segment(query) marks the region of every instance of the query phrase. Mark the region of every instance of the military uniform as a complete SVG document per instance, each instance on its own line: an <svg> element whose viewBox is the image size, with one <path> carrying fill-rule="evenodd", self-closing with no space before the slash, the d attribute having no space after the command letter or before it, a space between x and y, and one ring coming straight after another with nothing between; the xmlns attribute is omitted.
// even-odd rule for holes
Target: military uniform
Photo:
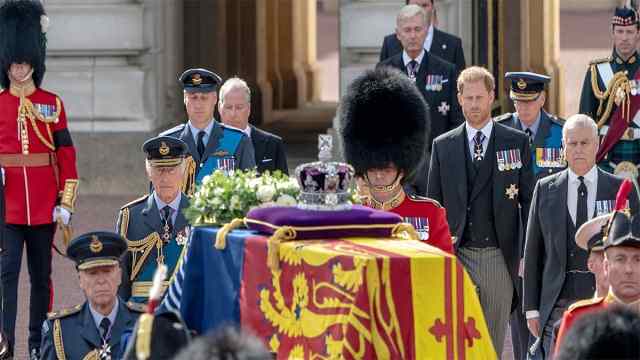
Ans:
<svg viewBox="0 0 640 360"><path fill-rule="evenodd" d="M452 240L446 216L446 210L435 200L429 198L412 195L406 195L402 192L398 198L389 202L387 207L374 200L370 199L364 204L368 206L381 209L395 213L403 217L404 221L413 225L419 235L421 240L448 253L453 254L453 247Z"/></svg>
<svg viewBox="0 0 640 360"><path fill-rule="evenodd" d="M142 305L123 301L114 294L113 308L108 315L104 315L93 308L89 299L84 303L71 308L49 314L47 319L42 325L41 359L94 359L109 360L122 358L122 348L121 339L126 329L132 329L139 315L144 309ZM71 241L67 250L67 256L75 262L78 272L87 271L97 268L111 268L119 266L119 260L126 249L126 241L116 233L104 232L91 232L82 235Z"/></svg>
<svg viewBox="0 0 640 360"><path fill-rule="evenodd" d="M0 256L0 278L3 290L2 305L3 312L2 327L10 344L10 352L13 352L16 315L18 281L24 248L26 248L31 285L29 311L29 351L37 355L40 342L40 329L52 301L51 268L51 249L55 232L54 215L64 212L67 222L74 210L78 184L75 149L68 129L66 115L62 100L56 94L39 88L45 72L46 35L41 26L41 17L46 17L41 2L34 0L0 2L0 89L0 123L0 165L4 187L4 223L2 227L4 252ZM10 66L14 64L30 64L32 71L23 79L15 79L9 76Z"/></svg>
<svg viewBox="0 0 640 360"><path fill-rule="evenodd" d="M119 293L122 299L145 303L148 299L153 277L159 264L166 264L170 278L186 252L189 227L183 212L189 205L187 196L180 191L169 205L162 202L155 191L123 206L118 215L116 229L127 241L127 251L122 260L123 278ZM162 136L147 140L142 147L147 159L148 165L154 168L164 168L170 170L181 165L188 154L186 144L181 140L166 136ZM165 281L164 288L169 284Z"/></svg>
<svg viewBox="0 0 640 360"><path fill-rule="evenodd" d="M601 139L601 143L597 157L598 165L606 171L625 176L639 176L637 167L640 163L640 119L636 119L640 104L640 87L639 56L636 52L626 60L622 59L614 49L610 57L591 61L583 83L580 101L579 112L590 116L597 122ZM617 8L612 22L613 26L620 25L625 26L638 24L638 16L634 9L627 8Z"/></svg>
<svg viewBox="0 0 640 360"><path fill-rule="evenodd" d="M189 162L187 178L184 183L183 189L188 195L192 195L196 185L200 183L205 176L210 174L218 168L226 171L250 169L256 167L254 149L251 141L248 136L241 131L223 126L213 118L205 130L196 129L188 123L179 125L160 133L160 136L169 136L181 139L187 144L191 158ZM221 82L221 78L214 73L205 69L189 69L180 76L179 80L185 92L215 92ZM202 140L204 136L208 136L206 143ZM204 130L208 135L199 135Z"/></svg>

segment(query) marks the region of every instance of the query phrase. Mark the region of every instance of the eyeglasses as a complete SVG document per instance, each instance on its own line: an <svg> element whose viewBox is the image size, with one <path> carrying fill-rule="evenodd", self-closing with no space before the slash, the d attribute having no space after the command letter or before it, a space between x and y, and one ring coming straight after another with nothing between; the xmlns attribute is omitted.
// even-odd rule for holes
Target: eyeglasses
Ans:
<svg viewBox="0 0 640 360"><path fill-rule="evenodd" d="M151 170L152 174L157 175L176 175L178 172L178 168L179 167L176 166L172 167L151 167Z"/></svg>

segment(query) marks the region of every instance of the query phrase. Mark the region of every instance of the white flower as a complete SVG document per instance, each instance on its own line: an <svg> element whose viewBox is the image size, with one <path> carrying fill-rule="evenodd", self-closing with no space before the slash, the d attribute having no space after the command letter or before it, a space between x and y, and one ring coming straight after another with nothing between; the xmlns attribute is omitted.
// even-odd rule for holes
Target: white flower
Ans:
<svg viewBox="0 0 640 360"><path fill-rule="evenodd" d="M294 206L298 203L297 202L295 198L287 194L281 194L277 199L276 203L280 206Z"/></svg>
<svg viewBox="0 0 640 360"><path fill-rule="evenodd" d="M50 21L49 18L45 15L41 15L40 19L41 31L46 34L50 25Z"/></svg>
<svg viewBox="0 0 640 360"><path fill-rule="evenodd" d="M222 188L216 188L213 193L214 196L217 197L223 195L224 191L224 189Z"/></svg>
<svg viewBox="0 0 640 360"><path fill-rule="evenodd" d="M264 203L267 202L272 201L276 191L273 185L263 185L259 186L256 195L259 201Z"/></svg>
<svg viewBox="0 0 640 360"><path fill-rule="evenodd" d="M241 209L241 206L240 199L237 195L233 195L230 200L230 206L229 206L231 210L240 209Z"/></svg>

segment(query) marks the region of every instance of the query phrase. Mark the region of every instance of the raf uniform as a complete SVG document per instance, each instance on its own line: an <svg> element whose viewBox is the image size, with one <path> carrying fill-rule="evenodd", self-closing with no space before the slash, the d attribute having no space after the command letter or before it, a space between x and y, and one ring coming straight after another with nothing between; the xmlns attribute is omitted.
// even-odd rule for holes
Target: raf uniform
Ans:
<svg viewBox="0 0 640 360"><path fill-rule="evenodd" d="M169 276L177 269L185 251L189 227L183 212L189 205L187 196L181 192L171 204L163 204L154 191L149 194L123 206L118 215L116 229L127 241L128 248L123 260L123 279L119 292L120 298L137 302L147 302L154 274L159 263L168 266ZM165 136L150 139L144 143L143 148L150 166L179 166L188 154L186 144L179 139ZM169 285L167 280L164 286Z"/></svg>
<svg viewBox="0 0 640 360"><path fill-rule="evenodd" d="M610 287L608 295L604 297L588 299L579 301L570 306L568 310L563 314L555 349L556 354L560 347L564 338L577 319L581 318L583 315L597 311L604 310L608 307L614 305L624 306L640 313L640 300L630 303L625 303L616 297L614 288ZM629 209L616 210L611 214L606 235L604 237L604 249L619 246L640 248L640 217L636 215L631 216ZM619 209L623 207L616 203L616 208Z"/></svg>
<svg viewBox="0 0 640 360"><path fill-rule="evenodd" d="M183 187L187 194L191 195L195 188L194 184L199 184L205 176L210 174L217 169L222 169L226 171L250 169L256 166L253 146L250 139L241 131L223 126L213 118L205 129L197 129L191 125L190 121L165 131L159 135L179 138L187 144L191 158L188 168L188 178ZM185 92L216 92L222 80L218 75L205 69L191 69L184 72L179 78Z"/></svg>
<svg viewBox="0 0 640 360"><path fill-rule="evenodd" d="M407 195L402 187L406 181L410 181L421 161L424 150L427 146L424 135L428 122L428 111L419 93L407 78L393 69L379 68L374 71L370 71L352 83L341 107L342 131L345 147L345 155L347 162L353 166L357 174L364 180L359 191L370 194L363 201L365 205L395 213L403 217L406 222L413 224L422 240L449 253L453 252L451 236L446 219L446 211L436 200L420 197ZM369 170L383 168L392 164L398 169L398 174L392 184L384 186L371 185L368 175ZM393 127L386 126L389 119L398 115L402 118L403 124ZM383 203L375 198L375 194L388 193L397 193L389 200Z"/></svg>
<svg viewBox="0 0 640 360"><path fill-rule="evenodd" d="M579 112L591 116L597 123L601 140L597 156L598 165L603 169L620 175L638 177L638 166L640 162L640 121L636 116L640 106L640 74L638 70L640 66L640 59L637 51L626 60L621 59L614 47L611 57L592 61L584 79L580 101ZM616 8L612 23L612 27L621 26L638 25L638 15L633 8Z"/></svg>
<svg viewBox="0 0 640 360"><path fill-rule="evenodd" d="M496 121L524 132L529 136L532 159L532 169L537 180L560 171L567 167L562 154L562 128L564 124L564 120L548 113L541 109L538 119L529 127L523 124L516 113L507 113L497 117ZM514 101L535 101L544 89L545 84L549 82L550 78L546 76L528 72L510 72L505 74L505 79L511 81L510 98Z"/></svg>
<svg viewBox="0 0 640 360"><path fill-rule="evenodd" d="M64 212L68 218L74 210L78 183L76 164L76 154L68 128L65 110L61 99L55 94L40 88L45 72L46 34L40 19L46 18L42 3L36 0L0 1L0 170L4 184L4 224L1 228L4 252L0 256L0 278L2 286L2 330L6 333L13 354L15 326L18 298L18 282L24 246L27 254L31 286L29 310L29 352L37 356L40 340L40 329L50 305L52 293L50 277L51 273L51 249L55 232L54 213ZM20 81L9 77L9 69L13 63L28 63L33 71Z"/></svg>
<svg viewBox="0 0 640 360"><path fill-rule="evenodd" d="M121 338L126 329L132 328L143 309L141 305L123 301L118 299L112 313L108 316L103 316L93 310L88 301L78 306L49 314L47 319L42 326L42 336L41 359L118 359L122 358L121 346ZM81 236L73 240L69 246L67 254L76 264L77 270L85 270L93 267L108 266L115 266L119 264L119 259L126 249L126 241L117 234L106 232L93 232ZM107 326L103 327L104 319L108 319Z"/></svg>

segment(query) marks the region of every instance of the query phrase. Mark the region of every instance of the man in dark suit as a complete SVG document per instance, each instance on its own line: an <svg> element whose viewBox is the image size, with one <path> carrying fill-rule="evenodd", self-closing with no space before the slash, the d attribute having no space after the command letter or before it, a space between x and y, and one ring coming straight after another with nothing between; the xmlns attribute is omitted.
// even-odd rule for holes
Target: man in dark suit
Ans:
<svg viewBox="0 0 640 360"><path fill-rule="evenodd" d="M186 144L179 139L165 136L150 139L145 142L142 148L146 156L145 164L147 175L153 186L152 192L121 207L117 218L116 231L127 240L127 251L122 259L123 279L118 293L123 300L143 303L147 302L154 274L161 263L167 266L168 278L172 277L185 252L188 235L188 223L183 213L189 204L188 197L181 191L180 186L185 170L185 157L188 156ZM168 281L164 281L163 286L168 287Z"/></svg>
<svg viewBox="0 0 640 360"><path fill-rule="evenodd" d="M596 165L596 155L599 143L596 124L589 116L578 114L568 118L563 130L564 151L568 169L540 180L536 185L529 215L526 235L524 273L524 309L531 334L537 338L542 336L542 351L539 358L550 357L553 346L550 341L553 329L553 324L561 318L564 311L577 300L593 297L595 286L593 274L588 270L587 263L588 253L574 242L577 229L592 217L608 213L613 209L617 190L623 180L598 169Z"/></svg>
<svg viewBox="0 0 640 360"><path fill-rule="evenodd" d="M49 314L42 327L41 360L64 359L122 359L122 336L125 330L132 328L143 309L141 305L125 302L117 297L117 292L121 278L120 257L127 249L126 241L116 233L104 232L92 232L80 236L71 242L67 250L67 256L75 262L78 273L79 285L86 297L85 303L78 306Z"/></svg>
<svg viewBox="0 0 640 360"><path fill-rule="evenodd" d="M456 36L440 30L434 27L432 21L434 10L434 0L407 0L406 5L414 4L422 7L427 14L427 36L423 44L423 48L428 52L441 58L455 65L457 75L466 67L461 39ZM380 60L381 62L403 51L403 46L396 33L385 36L380 54Z"/></svg>
<svg viewBox="0 0 640 360"><path fill-rule="evenodd" d="M491 106L494 100L495 80L489 71L480 67L469 67L462 72L457 81L458 96L465 118L465 123L435 139L431 156L428 187L428 196L440 202L447 210L447 216L450 228L456 240L454 244L456 254L478 288L479 297L494 345L499 356L502 352L506 328L511 311L517 300L516 288L521 249L518 237L521 222L520 207L527 213L533 186L533 177L528 139L524 133L493 121L491 117Z"/></svg>
<svg viewBox="0 0 640 360"><path fill-rule="evenodd" d="M219 108L221 120L225 127L241 131L251 139L254 148L255 156L255 162L259 173L266 171L272 172L278 170L288 175L288 169L285 148L281 137L272 134L249 124L250 108L250 89L244 80L235 77L227 80L220 89L220 106Z"/></svg>
<svg viewBox="0 0 640 360"><path fill-rule="evenodd" d="M533 172L537 179L559 172L567 166L562 154L562 127L565 121L546 112L543 108L545 101L545 85L550 81L550 77L544 75L528 72L507 72L504 79L510 83L510 97L513 102L517 112L504 114L494 119L503 124L525 132L529 138ZM527 352L530 334L527 325L526 319L522 310L521 301L512 314L510 325L514 356L515 359L524 359ZM518 289L519 295L522 296L522 282L520 279Z"/></svg>
<svg viewBox="0 0 640 360"><path fill-rule="evenodd" d="M428 105L430 112L430 123L428 128L427 143L431 144L433 139L445 132L459 125L463 120L455 90L455 69L453 65L424 50L422 45L426 36L426 15L423 9L416 5L407 5L401 9L397 17L397 35L405 48L401 52L379 63L377 67L388 66L398 69L409 77L415 83ZM426 192L428 161L428 154L425 154L425 158L421 166L417 169L415 178L412 184L414 189L407 189L409 193L425 196ZM427 146L426 151L430 152L430 146Z"/></svg>
<svg viewBox="0 0 640 360"><path fill-rule="evenodd" d="M189 69L178 78L184 89L184 101L187 114L189 118L188 122L162 132L159 136L171 136L181 139L187 144L191 158L188 165L183 187L187 195L191 195L195 189L195 185L200 183L203 177L218 169L226 172L239 169L248 169L256 167L253 146L248 137L240 131L224 127L214 119L214 109L218 99L217 94L218 88L222 81L218 75L206 69Z"/></svg>

